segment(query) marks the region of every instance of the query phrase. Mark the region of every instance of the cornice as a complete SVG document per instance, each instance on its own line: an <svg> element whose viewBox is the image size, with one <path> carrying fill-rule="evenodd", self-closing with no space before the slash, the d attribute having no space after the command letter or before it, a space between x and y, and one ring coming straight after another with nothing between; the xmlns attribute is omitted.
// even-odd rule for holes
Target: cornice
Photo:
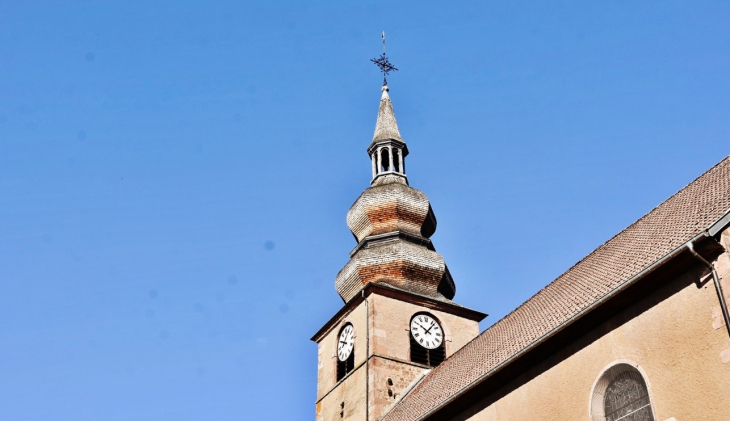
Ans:
<svg viewBox="0 0 730 421"><path fill-rule="evenodd" d="M347 302L342 308L315 333L311 339L312 341L318 342L331 331L332 328L338 325L340 321L363 301L367 297L374 293L383 296L406 302L423 307L447 313L479 322L489 315L487 314L458 305L459 304L445 302L398 289L386 284L378 283L369 283L362 289L360 293Z"/></svg>
<svg viewBox="0 0 730 421"><path fill-rule="evenodd" d="M371 244L376 244L391 241L398 239L402 239L418 245L424 246L430 250L435 252L435 249L430 239L408 233L401 231L394 231L386 233L374 235L366 237L361 241L358 244L348 255L352 257L361 249L366 247Z"/></svg>

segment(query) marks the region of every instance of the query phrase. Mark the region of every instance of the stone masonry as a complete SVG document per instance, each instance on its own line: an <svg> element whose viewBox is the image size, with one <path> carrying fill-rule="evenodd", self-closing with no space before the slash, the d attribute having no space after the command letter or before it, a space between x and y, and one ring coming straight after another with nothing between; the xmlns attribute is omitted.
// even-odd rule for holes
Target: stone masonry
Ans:
<svg viewBox="0 0 730 421"><path fill-rule="evenodd" d="M347 223L358 244L350 254L350 260L336 276L335 288L346 304L312 339L318 344L318 380L316 410L316 421L356 420L361 421L378 420L434 367L411 361L411 341L410 322L414 315L426 312L441 326L443 333L443 353L447 358L479 334L479 322L487 315L462 307L450 300L455 296L455 285L442 256L436 252L430 238L436 230L436 219L427 195L409 186L404 159L408 152L397 126L387 86L383 89L374 138L368 149L373 171L373 181L351 207L347 215ZM337 375L339 332L348 323L354 328L354 367L342 377Z"/></svg>

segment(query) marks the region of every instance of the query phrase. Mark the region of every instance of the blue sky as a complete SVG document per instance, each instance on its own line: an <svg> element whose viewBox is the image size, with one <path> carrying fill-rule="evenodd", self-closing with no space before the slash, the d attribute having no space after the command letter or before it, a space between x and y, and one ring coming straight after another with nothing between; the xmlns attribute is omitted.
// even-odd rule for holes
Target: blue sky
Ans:
<svg viewBox="0 0 730 421"><path fill-rule="evenodd" d="M730 4L716 1L403 2L99 1L3 1L0 11L0 418L11 420L170 420L313 419L317 348L308 338L343 305L332 284L355 244L345 224L345 212L371 180L366 148L372 138L382 79L369 59L381 53L380 32L386 30L389 57L400 70L389 78L396 117L410 151L407 166L410 184L428 194L439 222L433 243L446 260L457 286L456 302L490 314L481 327L488 327L603 242L730 153Z"/></svg>

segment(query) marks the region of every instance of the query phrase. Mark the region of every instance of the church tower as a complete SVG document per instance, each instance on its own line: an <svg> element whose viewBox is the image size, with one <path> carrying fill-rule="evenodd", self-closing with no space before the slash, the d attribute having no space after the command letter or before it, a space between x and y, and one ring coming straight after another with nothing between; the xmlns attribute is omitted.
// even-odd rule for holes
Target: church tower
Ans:
<svg viewBox="0 0 730 421"><path fill-rule="evenodd" d="M428 372L479 334L479 323L486 315L454 303L455 285L442 256L436 252L430 238L436 230L436 219L426 194L410 186L405 169L408 148L398 129L387 84L384 82L373 140L367 150L371 162L372 182L347 212L347 223L358 243L350 253L350 260L336 276L335 287L345 304L312 338L318 345L318 376L316 410L316 421L376 421Z"/></svg>

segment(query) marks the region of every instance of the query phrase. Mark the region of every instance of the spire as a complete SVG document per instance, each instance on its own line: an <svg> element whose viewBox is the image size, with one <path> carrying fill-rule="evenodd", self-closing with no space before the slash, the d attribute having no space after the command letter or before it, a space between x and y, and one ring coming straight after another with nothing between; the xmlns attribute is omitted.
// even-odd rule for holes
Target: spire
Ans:
<svg viewBox="0 0 730 421"><path fill-rule="evenodd" d="M396 182L407 184L405 172L405 158L408 154L408 149L400 134L396 121L391 100L389 96L386 76L391 72L399 70L390 63L385 53L385 39L383 33L383 54L378 58L370 60L381 69L384 77L382 89L382 93L373 140L368 148L368 153L371 159L373 179L371 183Z"/></svg>
<svg viewBox="0 0 730 421"><path fill-rule="evenodd" d="M372 144L386 140L395 140L404 144L398 129L391 101L388 93L390 88L387 85L387 76L390 72L399 71L391 63L386 55L385 40L385 35L383 31L382 35L383 51L382 56L370 60L378 66L383 74L383 82L382 93L377 121L373 140Z"/></svg>
<svg viewBox="0 0 730 421"><path fill-rule="evenodd" d="M386 85L382 87L382 93L377 120L373 139L373 143L380 141L392 139L405 143L400 135L393 109L391 100L388 93L390 88Z"/></svg>
<svg viewBox="0 0 730 421"><path fill-rule="evenodd" d="M373 140L367 150L371 160L372 174L371 187L364 191L348 212L347 222L359 245L350 254L350 261L337 276L335 284L337 291L346 302L353 298L369 283L387 284L393 288L440 301L450 303L455 293L455 285L442 256L435 251L430 239L436 228L436 218L425 194L409 186L405 169L405 159L408 154L408 148L400 135L389 94L389 88L384 81ZM383 54L380 58L371 60L379 66L384 74L396 70Z"/></svg>

